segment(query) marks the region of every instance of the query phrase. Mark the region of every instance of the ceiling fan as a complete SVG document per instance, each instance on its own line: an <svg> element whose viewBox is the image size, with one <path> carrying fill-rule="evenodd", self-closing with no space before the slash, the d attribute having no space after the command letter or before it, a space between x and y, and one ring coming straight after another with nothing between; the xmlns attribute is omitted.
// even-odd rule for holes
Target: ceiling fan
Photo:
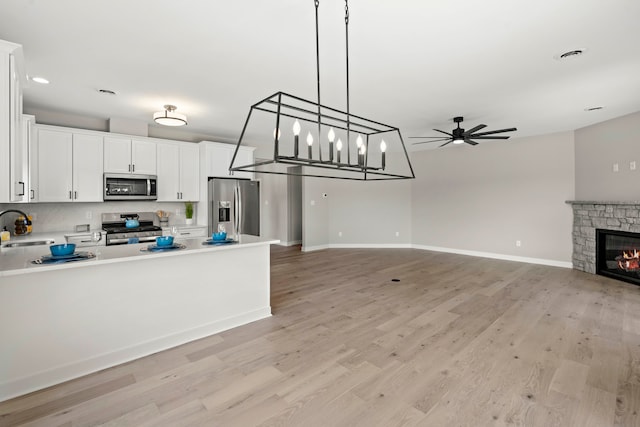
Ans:
<svg viewBox="0 0 640 427"><path fill-rule="evenodd" d="M485 123L478 125L467 131L459 125L463 121L463 117L459 116L452 119L457 124L457 128L453 129L451 133L436 129L433 130L448 136L446 137L439 136L429 137L411 137L409 138L430 139L426 141L415 142L413 145L435 142L447 141L438 147L442 147L450 143L459 144L466 143L472 145L476 145L479 143L473 140L503 139L507 139L511 136L494 136L494 134L516 131L516 128L500 129L501 130L487 131L478 133L478 131L486 127Z"/></svg>

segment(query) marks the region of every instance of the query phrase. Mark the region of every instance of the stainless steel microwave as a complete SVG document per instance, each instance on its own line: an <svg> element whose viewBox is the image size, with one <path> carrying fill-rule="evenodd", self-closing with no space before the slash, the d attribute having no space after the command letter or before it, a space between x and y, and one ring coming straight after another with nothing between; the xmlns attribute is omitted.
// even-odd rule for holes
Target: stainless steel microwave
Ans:
<svg viewBox="0 0 640 427"><path fill-rule="evenodd" d="M113 200L157 200L157 176L153 175L138 175L126 174L104 173L104 195L103 199L106 201Z"/></svg>

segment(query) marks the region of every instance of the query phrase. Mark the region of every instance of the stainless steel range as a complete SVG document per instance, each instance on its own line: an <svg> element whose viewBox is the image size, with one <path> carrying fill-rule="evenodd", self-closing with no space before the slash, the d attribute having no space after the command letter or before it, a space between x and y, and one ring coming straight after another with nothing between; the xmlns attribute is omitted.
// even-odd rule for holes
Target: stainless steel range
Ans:
<svg viewBox="0 0 640 427"><path fill-rule="evenodd" d="M102 221L102 228L106 233L106 245L113 245L148 242L154 242L157 236L162 236L162 231L161 227L154 225L155 212L142 212L140 213L104 213L101 215Z"/></svg>

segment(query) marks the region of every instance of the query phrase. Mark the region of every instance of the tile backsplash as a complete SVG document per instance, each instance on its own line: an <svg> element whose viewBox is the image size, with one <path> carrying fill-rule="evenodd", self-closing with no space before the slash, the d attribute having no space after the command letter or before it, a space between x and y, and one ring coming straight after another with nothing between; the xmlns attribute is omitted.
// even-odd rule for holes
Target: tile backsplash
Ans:
<svg viewBox="0 0 640 427"><path fill-rule="evenodd" d="M0 211L8 209L17 209L33 216L33 232L56 232L61 231L65 232L74 231L77 224L89 224L91 229L101 229L101 213L120 213L153 212L160 210L170 212L169 225L179 225L185 223L185 207L183 202L164 202L132 201L116 202L112 201L100 203L40 203L18 204L0 204ZM6 225L8 230L13 233L16 214L6 214L0 220L0 229ZM194 210L197 211L198 203L194 203Z"/></svg>

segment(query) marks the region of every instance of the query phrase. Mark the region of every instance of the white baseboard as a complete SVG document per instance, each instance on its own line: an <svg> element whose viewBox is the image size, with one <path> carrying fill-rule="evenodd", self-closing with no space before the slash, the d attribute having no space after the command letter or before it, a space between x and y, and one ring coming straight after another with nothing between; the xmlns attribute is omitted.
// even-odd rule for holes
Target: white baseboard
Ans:
<svg viewBox="0 0 640 427"><path fill-rule="evenodd" d="M566 262L554 260L526 257L515 256L495 253L477 251L473 251L439 247L424 245L411 245L415 249L426 250L430 251L450 253L464 255L487 258L536 264L550 266L566 268L573 268L572 262Z"/></svg>
<svg viewBox="0 0 640 427"><path fill-rule="evenodd" d="M201 326L162 337L156 339L118 350L43 371L5 383L0 383L0 402L38 390L76 378L165 350L230 329L271 316L270 306Z"/></svg>
<svg viewBox="0 0 640 427"><path fill-rule="evenodd" d="M302 252L310 252L319 250L328 249L330 248L330 245L326 245L310 246L305 246L303 245L301 249Z"/></svg>
<svg viewBox="0 0 640 427"><path fill-rule="evenodd" d="M296 241L282 242L282 241L278 244L282 246L288 246L286 247L292 246L299 245L303 242L300 240L294 240Z"/></svg>
<svg viewBox="0 0 640 427"><path fill-rule="evenodd" d="M363 248L361 249L373 248L371 249L380 248L384 249L391 248L412 248L412 245L410 243L402 244L385 244L383 243L379 244L373 243L375 244L330 244L329 247L332 248Z"/></svg>

